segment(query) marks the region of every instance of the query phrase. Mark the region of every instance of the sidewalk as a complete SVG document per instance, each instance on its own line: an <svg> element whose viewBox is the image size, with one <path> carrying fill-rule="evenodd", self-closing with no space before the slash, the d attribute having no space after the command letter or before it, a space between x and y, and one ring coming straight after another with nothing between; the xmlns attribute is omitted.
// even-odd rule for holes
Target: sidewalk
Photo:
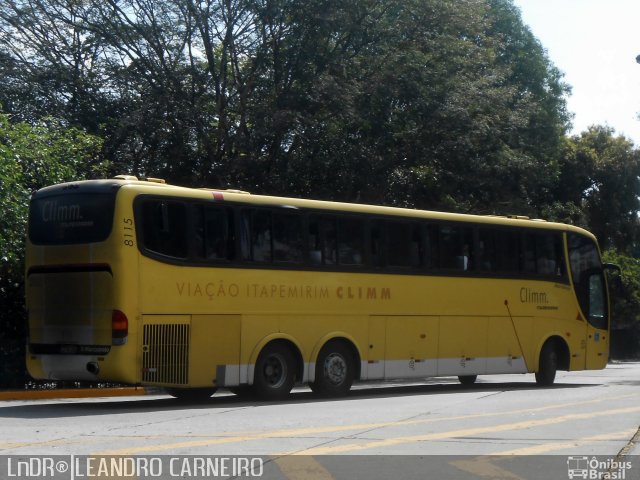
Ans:
<svg viewBox="0 0 640 480"><path fill-rule="evenodd" d="M144 387L119 387L117 388L89 388L67 389L46 389L18 390L0 391L0 401L17 400L31 400L50 399L73 398L87 398L110 397L129 396L146 395L146 391Z"/></svg>

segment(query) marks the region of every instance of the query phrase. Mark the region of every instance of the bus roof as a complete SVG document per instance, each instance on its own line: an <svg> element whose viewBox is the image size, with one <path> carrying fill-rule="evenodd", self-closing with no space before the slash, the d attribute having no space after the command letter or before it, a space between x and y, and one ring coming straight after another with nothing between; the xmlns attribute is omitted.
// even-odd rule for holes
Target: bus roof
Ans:
<svg viewBox="0 0 640 480"><path fill-rule="evenodd" d="M164 180L155 178L139 179L134 176L120 175L111 179L78 181L49 186L37 191L34 195L58 194L71 188L76 188L86 191L118 190L122 188L131 189L141 194L163 195L205 200L224 201L239 204L248 204L278 206L295 209L322 210L329 211L362 213L442 221L450 221L519 227L572 231L593 236L590 232L572 225L547 221L542 219L532 219L526 216L516 215L483 215L445 212L364 204L252 194L245 191L233 189L193 188L167 184Z"/></svg>

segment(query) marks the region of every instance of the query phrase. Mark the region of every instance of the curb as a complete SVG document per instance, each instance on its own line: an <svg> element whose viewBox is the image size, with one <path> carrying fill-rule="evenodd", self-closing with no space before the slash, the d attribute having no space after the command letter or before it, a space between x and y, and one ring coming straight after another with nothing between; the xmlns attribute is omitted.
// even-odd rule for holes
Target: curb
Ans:
<svg viewBox="0 0 640 480"><path fill-rule="evenodd" d="M91 398L110 397L135 396L146 395L146 391L144 387L120 387L118 388L63 389L57 389L10 391L0 391L0 401L19 400L61 399L62 398Z"/></svg>

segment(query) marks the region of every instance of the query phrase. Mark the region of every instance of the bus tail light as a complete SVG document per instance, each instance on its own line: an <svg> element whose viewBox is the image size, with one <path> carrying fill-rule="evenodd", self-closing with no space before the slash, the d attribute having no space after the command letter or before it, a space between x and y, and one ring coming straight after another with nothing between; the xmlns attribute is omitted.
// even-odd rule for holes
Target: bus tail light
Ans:
<svg viewBox="0 0 640 480"><path fill-rule="evenodd" d="M118 310L113 310L112 315L112 345L125 345L128 335L128 319L126 315L122 312Z"/></svg>

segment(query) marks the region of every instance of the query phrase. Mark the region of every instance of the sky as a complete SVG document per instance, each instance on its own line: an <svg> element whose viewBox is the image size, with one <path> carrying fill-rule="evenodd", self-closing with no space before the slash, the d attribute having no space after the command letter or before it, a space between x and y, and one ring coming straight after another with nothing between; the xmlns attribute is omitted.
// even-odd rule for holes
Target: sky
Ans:
<svg viewBox="0 0 640 480"><path fill-rule="evenodd" d="M640 52L640 0L513 0L515 5L520 8L523 20L542 44L553 64L564 73L564 81L572 86L572 94L567 100L568 110L574 114L572 134L578 134L591 125L606 125L633 141L636 146L640 146L640 65L635 61Z"/></svg>

